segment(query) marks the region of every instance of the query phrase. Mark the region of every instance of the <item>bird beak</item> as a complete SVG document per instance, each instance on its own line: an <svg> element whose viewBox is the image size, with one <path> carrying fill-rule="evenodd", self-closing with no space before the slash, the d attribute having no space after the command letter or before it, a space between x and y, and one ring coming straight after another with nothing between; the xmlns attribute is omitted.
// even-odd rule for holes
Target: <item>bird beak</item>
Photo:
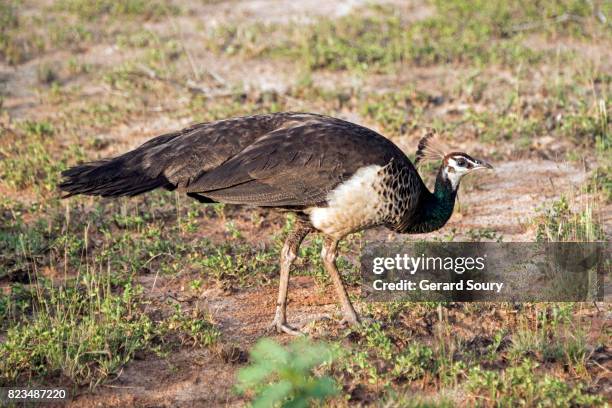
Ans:
<svg viewBox="0 0 612 408"><path fill-rule="evenodd" d="M482 160L478 160L477 162L477 166L473 168L475 169L474 170L484 169L488 169L493 170L493 166L490 164Z"/></svg>

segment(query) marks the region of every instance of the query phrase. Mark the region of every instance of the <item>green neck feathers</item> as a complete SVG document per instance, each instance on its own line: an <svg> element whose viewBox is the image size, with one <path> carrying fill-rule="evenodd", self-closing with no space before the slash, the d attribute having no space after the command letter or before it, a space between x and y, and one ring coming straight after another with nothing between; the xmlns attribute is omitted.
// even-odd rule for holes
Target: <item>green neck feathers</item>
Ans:
<svg viewBox="0 0 612 408"><path fill-rule="evenodd" d="M402 233L425 233L434 231L444 226L451 216L453 211L457 190L459 185L453 186L446 176L442 166L437 175L434 192L430 193L426 188L423 192L424 196L421 201L420 207L417 211L412 221Z"/></svg>

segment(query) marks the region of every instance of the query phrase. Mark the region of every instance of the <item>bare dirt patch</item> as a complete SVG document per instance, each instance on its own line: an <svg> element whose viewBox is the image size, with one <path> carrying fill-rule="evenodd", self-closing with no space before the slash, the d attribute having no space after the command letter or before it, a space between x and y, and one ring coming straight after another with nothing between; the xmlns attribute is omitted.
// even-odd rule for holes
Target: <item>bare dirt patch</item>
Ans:
<svg viewBox="0 0 612 408"><path fill-rule="evenodd" d="M176 303L186 312L195 308L207 310L222 334L221 343L210 348L180 347L167 356L148 353L136 356L114 379L92 391L82 388L68 407L137 406L145 407L242 406L246 401L234 393L235 376L251 346L264 335L284 343L291 337L269 332L277 294L276 283L240 288L226 288L207 281L201 290L188 289L191 281L203 278L200 270L184 269L172 276L143 270L137 278L151 304L148 311L163 313ZM570 142L543 137L533 141L533 154L516 154L512 140L482 145L475 135L461 129L455 141L456 146L491 157L495 172L470 176L460 190L457 210L444 230L416 238L440 238L451 234L456 241L468 237L471 232L490 231L506 241L534 241L535 229L531 221L546 204L580 190L591 174L582 162L557 159L573 147ZM179 87L196 86L201 94L217 103L216 92L284 94L299 82L302 68L285 59L252 59L210 52L202 46L207 30L219 26L257 23L274 24L310 24L319 17L340 18L371 2L348 0L336 2L250 0L246 1L190 2L181 16L141 24L143 28L156 33L163 41L175 39L188 57L180 62L175 73ZM436 101L422 113L427 120L456 120L467 112L506 115L510 104L514 110L528 109L530 103L539 99L546 79L566 75L560 66L530 70L525 78L520 71L493 65L475 69L469 66L441 64L430 66L400 66L395 73L364 75L356 72L323 70L312 72L312 85L327 90L352 89L364 93L383 93L411 87ZM134 120L128 117L95 135L102 141L100 149L87 149L88 158L107 157L126 151L157 135L183 128L193 122L193 116L182 111L192 101L187 97L176 99L160 97ZM50 89L38 78L40 66L59 64L73 53L57 49L15 67L0 65L1 104L13 120L52 118L59 108L39 97ZM345 332L335 324L339 314L333 289L308 276L292 277L288 311L290 324L316 336L342 338ZM59 84L74 90L70 103L77 105L115 91L101 81L97 73L140 58L144 52L103 43L90 44L78 53L79 60L92 66L93 72L70 75L60 70ZM225 217L204 218L192 239L209 239L217 245L232 239L225 222L231 219L243 237L243 242L254 247L270 245L272 238L284 224L284 216L263 210L226 208ZM515 317L495 308L479 318L451 308L447 316L457 333L476 350L486 349L496 331L515 323ZM549 41L536 35L525 40L531 48L549 50L570 49L605 70L609 65L605 45ZM379 122L352 108L328 112L328 106L309 100L292 99L286 104L294 110L308 110L329 113L381 130ZM410 337L433 342L435 316L433 312L418 316L403 314L397 317ZM416 2L385 0L373 3L394 7L409 22L431 17L434 9ZM588 340L595 342L610 331L609 314L588 313L593 325ZM32 191L15 191L2 184L0 194L26 204L34 201ZM414 153L417 141L416 131L393 139L408 154ZM612 205L606 205L598 213L608 237L612 234ZM366 234L366 239L402 240L407 238L379 228ZM481 95L463 88L483 77L488 85ZM609 350L600 352L603 377L609 372ZM167 81L141 69L140 75L152 83ZM522 104L503 99L511 89L516 89ZM443 393L460 402L462 390L445 389ZM70 143L59 134L58 146ZM253 216L264 220L254 226ZM603 393L611 394L609 383Z"/></svg>

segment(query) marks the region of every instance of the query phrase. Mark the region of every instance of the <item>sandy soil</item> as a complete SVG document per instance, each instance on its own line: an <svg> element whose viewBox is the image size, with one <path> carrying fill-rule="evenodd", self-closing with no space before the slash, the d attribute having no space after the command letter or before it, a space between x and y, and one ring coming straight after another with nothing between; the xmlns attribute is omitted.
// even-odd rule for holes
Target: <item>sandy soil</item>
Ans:
<svg viewBox="0 0 612 408"><path fill-rule="evenodd" d="M231 391L237 364L244 361L245 352L259 337L268 333L268 325L273 316L277 288L270 286L229 294L213 286L196 297L180 298L184 307L204 307L211 311L223 334L223 347L199 350L183 349L165 358L144 354L128 365L115 380L90 393L85 390L68 407L123 407L127 406L162 407L240 406L244 402ZM465 182L459 197L459 211L454 214L446 229L430 236L444 236L451 228L460 226L462 231L491 228L506 241L530 241L534 239L534 228L529 222L544 203L576 190L588 178L588 172L579 166L534 156L493 161L496 171ZM347 14L356 7L373 1L345 0L336 2L276 0L248 0L235 2L204 2L191 5L189 12L174 23L148 23L151 29L171 31L178 25L202 73L214 73L213 86L224 87L242 86L245 90L274 91L281 93L293 84L295 73L289 64L270 65L265 61L253 61L247 66L238 58L216 56L197 47L200 37L197 27L204 23L210 28L220 24L245 22L284 23L288 21L307 23L318 16L339 17ZM36 92L36 69L42 63L50 63L66 58L68 52L55 52L13 68L0 64L0 83L4 92L4 106L14 118L36 118L41 103ZM332 288L324 290L307 276L292 279L289 309L290 324L316 332L321 325L310 326L309 321L318 320L326 327L326 319L337 318L339 313ZM450 81L470 73L439 68L419 68L393 76L376 76L367 85L362 79L326 73L315 74L314 80L319 86L357 85L384 90L399 81L412 82L432 92L440 88L441 81ZM155 135L186 126L191 118L168 119L162 113L141 122L125 123L100 138L108 137L118 142L101 153L111 154L137 145ZM179 297L190 274L174 278L160 277L153 288L153 276L143 275L141 281L151 299L164 299L173 294ZM80 57L90 64L109 66L133 57L112 46L100 44L85 51ZM413 2L382 0L377 3L401 7L410 19L426 18L432 11ZM82 94L86 99L106 90L87 85L83 78L71 78L75 84L83 83ZM367 234L368 239L405 239L377 228ZM606 226L608 235L612 234L612 209L603 207L600 216ZM433 114L444 114L463 107L449 102ZM407 151L414 149L416 140L408 138L396 141ZM250 234L253 242L272 232L271 226ZM513 80L504 72L498 74L499 82ZM345 118L361 121L356 113L346 113ZM549 46L536 38L531 40L535 46ZM601 50L590 49L584 53L598 56ZM207 231L220 227L213 223ZM287 336L275 336L285 342Z"/></svg>

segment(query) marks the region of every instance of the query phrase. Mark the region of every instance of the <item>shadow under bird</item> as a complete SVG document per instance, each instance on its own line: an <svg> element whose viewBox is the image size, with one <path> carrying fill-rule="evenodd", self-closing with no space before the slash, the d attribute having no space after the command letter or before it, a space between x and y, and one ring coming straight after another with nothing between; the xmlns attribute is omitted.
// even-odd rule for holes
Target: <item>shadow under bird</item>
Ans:
<svg viewBox="0 0 612 408"><path fill-rule="evenodd" d="M133 196L159 188L180 191L203 203L223 203L274 208L295 212L298 219L282 247L280 263L280 285L273 326L280 332L295 334L299 333L287 324L286 311L289 272L302 240L311 232L319 232L325 236L321 257L326 270L330 274L343 310L343 323L358 324L359 319L344 287L336 263L339 240L351 233L371 227L383 225L396 232L413 234L430 232L441 228L451 217L461 178L474 170L492 168L489 164L462 152L443 153L433 148L430 135L420 140L415 163L433 155L442 161L432 193L428 190L411 161L394 143L374 131L359 125L335 118L316 114L284 112L235 118L200 124L175 132L155 137L137 148L117 157L83 164L64 171L59 188L67 193L65 197L80 194L108 197Z"/></svg>

